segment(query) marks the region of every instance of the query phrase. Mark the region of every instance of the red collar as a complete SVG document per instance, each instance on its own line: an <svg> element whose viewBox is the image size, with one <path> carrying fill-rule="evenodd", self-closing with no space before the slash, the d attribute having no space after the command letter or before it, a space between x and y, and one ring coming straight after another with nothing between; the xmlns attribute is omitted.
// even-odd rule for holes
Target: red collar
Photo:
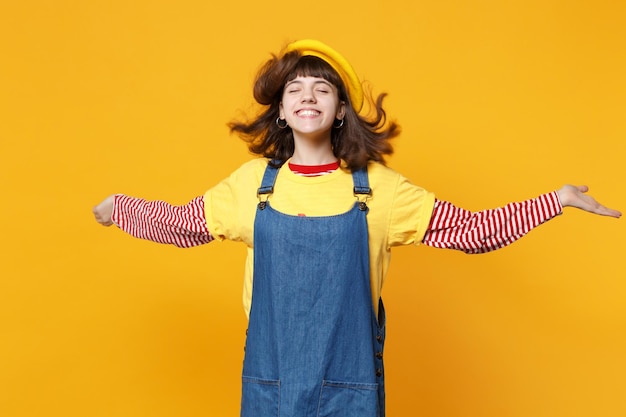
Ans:
<svg viewBox="0 0 626 417"><path fill-rule="evenodd" d="M339 160L332 163L321 165L301 165L290 163L288 165L290 170L296 174L306 176L318 176L333 172L339 168L340 164Z"/></svg>

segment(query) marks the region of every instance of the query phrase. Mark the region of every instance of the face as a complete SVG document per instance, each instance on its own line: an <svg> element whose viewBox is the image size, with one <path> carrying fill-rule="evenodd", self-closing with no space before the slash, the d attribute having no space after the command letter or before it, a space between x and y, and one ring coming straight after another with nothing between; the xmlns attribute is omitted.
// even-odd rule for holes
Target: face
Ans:
<svg viewBox="0 0 626 417"><path fill-rule="evenodd" d="M335 119L343 119L345 112L345 103L339 100L337 88L323 78L313 77L303 77L299 76L285 85L282 100L280 104L280 118L285 120L292 130L295 137L302 137L306 136L315 138L330 139L330 133Z"/></svg>

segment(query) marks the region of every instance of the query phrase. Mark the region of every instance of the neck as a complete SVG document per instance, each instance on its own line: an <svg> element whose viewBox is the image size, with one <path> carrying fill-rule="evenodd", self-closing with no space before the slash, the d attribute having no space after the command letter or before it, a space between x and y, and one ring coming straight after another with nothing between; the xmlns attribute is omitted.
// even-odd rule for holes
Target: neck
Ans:
<svg viewBox="0 0 626 417"><path fill-rule="evenodd" d="M300 165L322 165L332 163L337 161L337 157L334 155L331 144L329 140L319 142L315 141L311 141L295 140L295 146L294 153L291 160L292 163Z"/></svg>

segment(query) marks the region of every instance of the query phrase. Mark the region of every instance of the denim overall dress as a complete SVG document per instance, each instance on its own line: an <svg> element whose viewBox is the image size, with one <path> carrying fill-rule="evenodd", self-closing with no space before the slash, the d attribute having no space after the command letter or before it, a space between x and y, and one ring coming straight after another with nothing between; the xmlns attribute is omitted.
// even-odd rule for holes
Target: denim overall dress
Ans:
<svg viewBox="0 0 626 417"><path fill-rule="evenodd" d="M384 417L384 380L382 355L384 340L384 307L379 301L379 319L375 314L371 299L366 197L370 194L366 169L353 172L355 204L348 212L334 216L308 217L286 215L273 209L269 203L278 169L269 164L258 192L259 199L254 226L254 269L253 292L243 369L241 417Z"/></svg>

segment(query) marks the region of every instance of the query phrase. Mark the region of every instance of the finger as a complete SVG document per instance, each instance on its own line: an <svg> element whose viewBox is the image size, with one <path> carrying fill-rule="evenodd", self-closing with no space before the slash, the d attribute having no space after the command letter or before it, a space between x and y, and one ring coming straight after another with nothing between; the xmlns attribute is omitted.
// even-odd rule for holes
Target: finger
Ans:
<svg viewBox="0 0 626 417"><path fill-rule="evenodd" d="M585 193L589 191L589 187L585 185L578 185L580 186L576 186L576 187L580 192Z"/></svg>
<svg viewBox="0 0 626 417"><path fill-rule="evenodd" d="M97 219L97 222L103 226L107 226L107 227L112 225L114 223L110 220L105 221L101 219Z"/></svg>
<svg viewBox="0 0 626 417"><path fill-rule="evenodd" d="M616 218L619 218L623 215L620 211L612 209L602 206L598 214L599 214Z"/></svg>

